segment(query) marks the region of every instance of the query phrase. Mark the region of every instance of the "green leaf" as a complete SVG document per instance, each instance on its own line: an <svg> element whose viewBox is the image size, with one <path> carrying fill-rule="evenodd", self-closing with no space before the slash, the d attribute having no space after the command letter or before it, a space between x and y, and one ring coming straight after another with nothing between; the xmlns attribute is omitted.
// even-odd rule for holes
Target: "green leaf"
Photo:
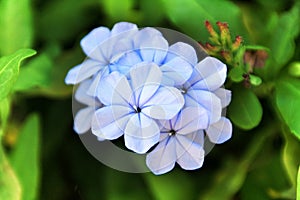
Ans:
<svg viewBox="0 0 300 200"><path fill-rule="evenodd" d="M35 87L47 87L50 83L51 73L51 69L53 65L52 61L46 54L42 54L33 59L27 64L23 67L20 68L20 73L18 78L14 86L14 91L24 91L29 90Z"/></svg>
<svg viewBox="0 0 300 200"><path fill-rule="evenodd" d="M64 1L54 0L46 3L46 6L39 8L39 14L36 19L37 31L39 37L46 41L70 42L72 45L76 39L79 39L85 35L82 35L83 31L90 31L92 27L96 28L101 20L98 20L104 16L100 10L99 0L87 0L83 1L65 0Z"/></svg>
<svg viewBox="0 0 300 200"><path fill-rule="evenodd" d="M187 1L183 0L162 0L167 15L173 23L190 36L199 41L207 41L208 35L207 31L204 25L205 20L209 20L211 23L215 23L218 21L226 22L229 24L231 32L234 34L242 35L247 38L243 24L240 10L238 6L231 2L226 0L223 1L217 0L204 1L200 0L191 0Z"/></svg>
<svg viewBox="0 0 300 200"><path fill-rule="evenodd" d="M300 3L298 3L289 11L281 15L278 22L277 27L273 32L270 44L270 49L272 53L271 55L275 62L275 64L268 66L268 70L273 74L277 74L284 65L291 59L294 54L295 48L295 39L299 33L300 29L299 27L300 19Z"/></svg>
<svg viewBox="0 0 300 200"><path fill-rule="evenodd" d="M192 184L182 171L174 171L171 173L166 174L159 176L157 176L151 173L147 173L143 175L147 183L149 188L153 195L155 200L170 200L168 199L177 200L188 199L192 199L191 192L190 192L192 188Z"/></svg>
<svg viewBox="0 0 300 200"><path fill-rule="evenodd" d="M215 181L211 185L208 191L201 195L201 200L209 200L213 199L220 200L232 200L234 196L240 189L242 187L248 173L249 169L254 162L257 156L265 146L265 141L266 143L268 137L276 131L277 131L277 127L272 125L268 125L270 126L263 127L260 131L252 134L256 134L256 137L250 142L248 147L245 152L241 155L239 160L229 159L227 158L224 166L220 168L220 170L216 172L215 177Z"/></svg>
<svg viewBox="0 0 300 200"><path fill-rule="evenodd" d="M299 139L300 139L300 112L296 111L299 110L300 106L300 89L299 91L300 82L297 80L289 79L285 79L287 80L282 80L277 83L275 87L276 87L275 99L277 108L283 119L290 129L291 132Z"/></svg>
<svg viewBox="0 0 300 200"><path fill-rule="evenodd" d="M296 188L298 166L300 165L300 157L297 155L300 155L300 141L295 137L291 134L289 130L285 129L283 131L285 142L282 155L283 162L288 176L291 184L294 189Z"/></svg>
<svg viewBox="0 0 300 200"><path fill-rule="evenodd" d="M27 58L36 54L36 51L29 49L21 49L11 55L3 57L0 58L0 101L2 100L8 95L17 79L19 72L19 68L21 61Z"/></svg>
<svg viewBox="0 0 300 200"><path fill-rule="evenodd" d="M21 190L19 182L4 153L2 146L0 144L0 199L7 200L21 200Z"/></svg>
<svg viewBox="0 0 300 200"><path fill-rule="evenodd" d="M111 0L107 1L102 1L102 4L104 8L105 13L108 15L110 20L112 20L112 22L125 21L132 21L136 23L139 21L140 17L139 13L135 10L133 9L134 7L134 3L136 3L132 0L121 0L123 1L115 0Z"/></svg>
<svg viewBox="0 0 300 200"><path fill-rule="evenodd" d="M231 69L228 76L229 76L230 79L234 82L240 82L244 80L243 75L245 73L243 69L240 67L235 67Z"/></svg>
<svg viewBox="0 0 300 200"><path fill-rule="evenodd" d="M243 20L251 41L248 42L248 44L257 44L264 45L268 44L273 33L278 23L278 14L274 11L269 9L269 7L262 7L258 5L254 4L241 4L240 9L241 7L243 18Z"/></svg>
<svg viewBox="0 0 300 200"><path fill-rule="evenodd" d="M10 110L10 100L7 98L6 98L1 101L0 102L0 145L1 143L1 139L6 126L7 120L9 116Z"/></svg>
<svg viewBox="0 0 300 200"><path fill-rule="evenodd" d="M31 114L27 119L19 135L17 143L10 156L11 164L15 172L18 177L23 191L22 196L22 200L28 200L37 199L39 183L40 172L39 168L40 162L39 164L40 158L39 159L40 151L39 137L40 127L40 122L39 118L37 114Z"/></svg>
<svg viewBox="0 0 300 200"><path fill-rule="evenodd" d="M7 55L12 53L16 51L21 48L30 48L32 44L33 36L33 25L31 4L31 0L2 0L0 3L0 11L1 15L0 20L0 55Z"/></svg>
<svg viewBox="0 0 300 200"><path fill-rule="evenodd" d="M165 12L163 7L161 4L161 0L153 0L149 1L140 1L141 12L142 16L142 23L146 25L147 26L156 26L162 22L165 16Z"/></svg>
<svg viewBox="0 0 300 200"><path fill-rule="evenodd" d="M257 76L253 75L250 74L250 83L255 86L259 86L262 82L261 78Z"/></svg>
<svg viewBox="0 0 300 200"><path fill-rule="evenodd" d="M255 127L260 123L262 116L262 107L258 99L255 94L251 90L240 87L236 88L233 88L232 95L232 101L230 105L228 110L228 114L230 118L233 122L234 124L243 129L249 130Z"/></svg>
<svg viewBox="0 0 300 200"><path fill-rule="evenodd" d="M288 71L291 76L298 77L299 79L300 75L300 62L293 62L287 67L289 67Z"/></svg>
<svg viewBox="0 0 300 200"><path fill-rule="evenodd" d="M297 195L296 200L300 200L300 166L299 164L297 179L297 193L296 191Z"/></svg>

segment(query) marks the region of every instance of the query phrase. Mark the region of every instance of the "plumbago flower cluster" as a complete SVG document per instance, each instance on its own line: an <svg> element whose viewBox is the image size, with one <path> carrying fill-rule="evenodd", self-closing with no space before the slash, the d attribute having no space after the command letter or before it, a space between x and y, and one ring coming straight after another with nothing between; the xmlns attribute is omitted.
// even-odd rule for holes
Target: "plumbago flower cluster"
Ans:
<svg viewBox="0 0 300 200"><path fill-rule="evenodd" d="M100 27L93 30L81 40L81 46L87 57L83 63L71 69L68 73L65 80L67 84L79 84L74 99L87 106L77 112L74 121L74 129L79 135L90 130L100 140L112 140L123 136L127 148L139 154L147 153L146 164L153 173L162 174L171 170L177 162L183 169L190 170L200 168L203 163L205 153L204 148L204 137L208 136L210 142L218 144L227 141L232 135L232 126L229 120L222 116L222 111L229 103L231 99L231 92L221 87L225 81L227 70L226 65L212 57L207 57L199 62L194 48L188 44L180 42L171 45L157 29L149 28L138 29L135 24L124 22L119 22L110 30L105 27Z"/></svg>

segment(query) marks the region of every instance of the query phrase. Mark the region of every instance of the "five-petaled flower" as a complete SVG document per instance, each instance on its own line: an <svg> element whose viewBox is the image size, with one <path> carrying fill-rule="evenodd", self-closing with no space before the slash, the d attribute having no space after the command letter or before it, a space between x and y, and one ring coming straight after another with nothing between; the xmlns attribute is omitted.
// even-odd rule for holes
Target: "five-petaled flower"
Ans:
<svg viewBox="0 0 300 200"><path fill-rule="evenodd" d="M99 137L107 139L116 139L124 134L125 142L126 147L138 153L146 153L154 144L158 142L160 130L155 119L170 119L176 115L184 105L184 99L180 91L175 88L161 85L162 73L157 65L153 63L139 63L130 70L129 76L129 80L123 75L117 72L114 72L105 79L105 84L100 87L106 95L104 96L99 96L100 101L106 106L96 111L92 124L92 132Z"/></svg>

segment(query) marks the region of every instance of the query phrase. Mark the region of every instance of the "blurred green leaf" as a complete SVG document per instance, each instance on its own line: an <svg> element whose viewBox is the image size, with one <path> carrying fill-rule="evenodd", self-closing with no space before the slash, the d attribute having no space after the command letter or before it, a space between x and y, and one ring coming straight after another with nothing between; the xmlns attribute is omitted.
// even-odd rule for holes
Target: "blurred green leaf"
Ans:
<svg viewBox="0 0 300 200"><path fill-rule="evenodd" d="M275 62L276 63L271 66L269 66L267 70L271 73L273 74L277 74L284 65L291 59L294 54L295 48L295 39L299 33L300 29L299 25L300 23L300 3L298 3L289 11L281 15L279 19L278 23L271 36L272 36L270 44L270 49L272 53L271 55Z"/></svg>
<svg viewBox="0 0 300 200"><path fill-rule="evenodd" d="M14 86L14 91L25 91L31 89L35 87L47 87L50 83L50 79L51 69L53 65L51 58L45 54L40 54L40 55L33 59L27 64L23 67L20 68L20 73L18 78Z"/></svg>
<svg viewBox="0 0 300 200"><path fill-rule="evenodd" d="M285 173L285 169L282 161L282 157L279 153L281 150L271 142L266 142L263 147L262 151L258 155L249 172L240 193L241 199L246 200L251 200L255 199L264 200L269 200L270 197L275 198L275 192L278 193L277 191L281 190L284 188L288 188L290 185L288 178ZM286 192L284 200L290 197ZM273 137L277 137L274 133Z"/></svg>
<svg viewBox="0 0 300 200"><path fill-rule="evenodd" d="M8 95L16 81L19 73L19 68L21 61L27 58L36 54L36 51L29 49L21 49L11 55L3 57L0 58L0 101L2 100Z"/></svg>
<svg viewBox="0 0 300 200"><path fill-rule="evenodd" d="M151 173L147 173L143 175L147 183L149 188L153 195L155 200L167 200L171 199L173 200L192 199L192 195L191 190L193 188L192 184L184 173L186 172L174 171L173 172L166 174L158 176L155 175Z"/></svg>
<svg viewBox="0 0 300 200"><path fill-rule="evenodd" d="M300 64L299 60L297 63L296 61L291 63L290 63L288 67L290 68L288 68L288 72L291 76L298 77L299 79L300 75Z"/></svg>
<svg viewBox="0 0 300 200"><path fill-rule="evenodd" d="M299 164L297 179L297 193L296 191L297 195L296 200L300 200L300 166Z"/></svg>
<svg viewBox="0 0 300 200"><path fill-rule="evenodd" d="M142 18L142 23L147 26L158 26L158 25L163 19L164 16L165 18L165 12L163 7L161 4L161 0L152 0L150 1L140 1L140 3L142 14L141 12Z"/></svg>
<svg viewBox="0 0 300 200"><path fill-rule="evenodd" d="M107 169L105 174L106 182L106 190L107 200L129 200L138 199L153 200L149 194L146 187L145 183L142 182L143 180L133 174L131 174L120 172L111 169ZM139 188L139 190L137 190L133 191L132 188ZM132 180L130 181L127 180Z"/></svg>
<svg viewBox="0 0 300 200"><path fill-rule="evenodd" d="M40 33L36 36L48 42L51 41L59 41L60 43L67 42L74 43L75 39L79 37L82 33L89 30L84 30L90 26L91 26L96 28L98 23L101 18L101 14L100 7L98 0L87 0L83 1L65 0L64 1L58 0L53 0L47 2L46 6L41 8L37 12L38 17L37 20L37 31Z"/></svg>
<svg viewBox="0 0 300 200"><path fill-rule="evenodd" d="M0 147L0 199L3 200L21 200L21 188L18 180L5 155L1 144Z"/></svg>
<svg viewBox="0 0 300 200"><path fill-rule="evenodd" d="M229 76L230 79L235 82L240 82L244 80L243 75L245 73L243 69L240 67L235 67L231 69L228 76Z"/></svg>
<svg viewBox="0 0 300 200"><path fill-rule="evenodd" d="M233 199L234 195L239 191L243 184L245 180L251 165L255 160L260 151L264 148L266 142L268 137L277 130L277 127L269 125L269 126L264 127L258 132L252 134L256 134L256 136L251 142L242 156L240 160L226 159L224 166L220 170L216 172L215 177L215 182L213 182L209 190L205 193L201 195L201 200L228 200Z"/></svg>
<svg viewBox="0 0 300 200"><path fill-rule="evenodd" d="M30 48L32 44L33 38L33 24L32 17L31 0L0 0L0 15L1 13L0 22L0 55L7 55L12 53L16 51L21 48Z"/></svg>
<svg viewBox="0 0 300 200"><path fill-rule="evenodd" d="M7 120L9 116L10 110L10 100L7 98L6 98L1 101L0 102L0 145L1 143L1 139L6 126Z"/></svg>
<svg viewBox="0 0 300 200"><path fill-rule="evenodd" d="M239 7L232 2L225 0L212 0L208 1L194 0L184 1L186 0L162 0L164 7L165 11L172 22L184 32L195 39L199 41L207 41L208 35L207 31L204 25L204 21L208 20L212 23L219 21L226 22L229 24L231 33L234 35L236 34L241 35L245 38L247 37L243 24Z"/></svg>
<svg viewBox="0 0 300 200"><path fill-rule="evenodd" d="M300 83L298 80L288 79L287 79L279 81L276 85L276 89L275 98L277 108L279 111L283 119L290 129L293 134L299 139L300 139L300 113L296 111L299 110L300 106L300 91L299 89Z"/></svg>
<svg viewBox="0 0 300 200"><path fill-rule="evenodd" d="M260 123L262 116L262 107L258 99L255 94L251 90L239 87L237 88L233 88L232 94L233 94L232 102L231 103L228 110L228 115L233 122L233 123L239 127L247 130L255 127Z"/></svg>
<svg viewBox="0 0 300 200"><path fill-rule="evenodd" d="M20 132L17 143L10 155L11 164L20 182L22 190L22 200L29 200L38 199L39 181L40 174L39 165L40 158L39 157L40 153L40 149L39 138L40 127L39 122L40 124L39 116L36 114L31 114L26 120L23 127Z"/></svg>
<svg viewBox="0 0 300 200"><path fill-rule="evenodd" d="M248 41L248 44L256 44L265 45L269 44L270 38L273 34L277 24L278 24L278 14L274 11L266 7L259 6L255 4L249 4L241 4L240 9L241 7L243 18L243 20L248 33L249 33L250 41Z"/></svg>
<svg viewBox="0 0 300 200"><path fill-rule="evenodd" d="M261 78L257 76L253 75L250 74L250 83L254 86L259 86L262 82Z"/></svg>
<svg viewBox="0 0 300 200"><path fill-rule="evenodd" d="M108 1L101 1L102 6L103 4L104 11L108 16L110 21L111 20L114 23L120 21L131 21L135 23L141 22L140 21L141 16L140 13L136 10L134 10L135 2L134 0L121 0L123 1L115 0L110 0Z"/></svg>
<svg viewBox="0 0 300 200"><path fill-rule="evenodd" d="M289 130L284 130L283 132L285 140L285 144L283 149L283 153L282 155L283 161L286 171L287 174L292 185L295 190L296 187L298 166L300 165L300 157L297 155L300 155L300 141L295 137L291 134Z"/></svg>

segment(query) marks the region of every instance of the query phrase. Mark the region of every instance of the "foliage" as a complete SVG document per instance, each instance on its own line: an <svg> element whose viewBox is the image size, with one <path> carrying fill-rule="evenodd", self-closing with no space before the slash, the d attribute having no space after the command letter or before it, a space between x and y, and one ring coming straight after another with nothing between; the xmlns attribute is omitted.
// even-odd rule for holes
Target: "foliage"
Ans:
<svg viewBox="0 0 300 200"><path fill-rule="evenodd" d="M254 0L250 2L239 0L212 0L208 1L194 0L128 0L124 1L112 0L63 0L44 1L38 0L0 0L0 171L0 199L8 200L23 199L153 199L161 200L166 199L243 199L300 199L299 157L300 151L300 74L300 35L300 1L288 1ZM64 84L64 78L68 70L85 59L80 49L80 39L92 29L102 25L111 27L117 21L130 21L141 26L151 26L175 29L188 35L202 44L210 54L223 60L228 66L228 80L224 86L232 91L232 101L228 110L228 116L234 124L233 138L225 144L217 145L207 157L202 169L189 172L177 169L165 175L157 176L150 174L129 174L113 170L103 165L93 158L84 148L79 138L72 130L73 126L71 97L72 89Z"/></svg>

